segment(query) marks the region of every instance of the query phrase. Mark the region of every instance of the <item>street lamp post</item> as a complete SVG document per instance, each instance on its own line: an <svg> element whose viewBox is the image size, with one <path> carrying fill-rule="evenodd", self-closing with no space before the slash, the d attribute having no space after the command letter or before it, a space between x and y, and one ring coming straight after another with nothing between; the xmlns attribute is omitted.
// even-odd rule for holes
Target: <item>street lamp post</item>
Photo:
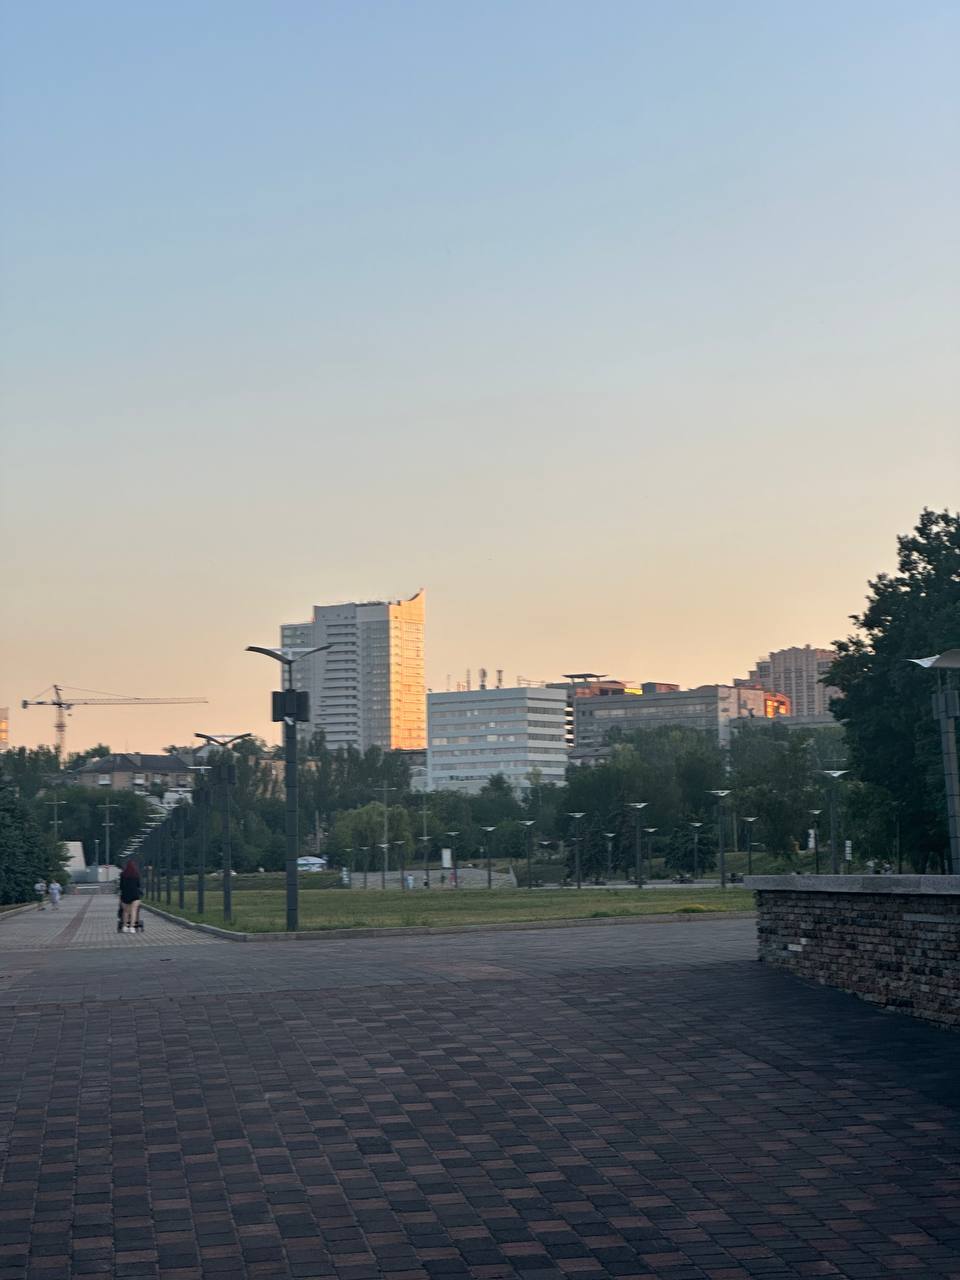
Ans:
<svg viewBox="0 0 960 1280"><path fill-rule="evenodd" d="M711 789L709 793L716 797L718 802L717 817L718 847L718 857L721 888L726 890L726 869L723 833L723 799L730 794L730 789Z"/></svg>
<svg viewBox="0 0 960 1280"><path fill-rule="evenodd" d="M298 929L299 885L298 877L299 831L297 748L297 724L309 722L310 716L308 692L294 689L292 667L297 660L332 648L331 643L322 646L273 648L251 645L246 650L267 656L282 664L284 678L282 690L272 695L272 720L283 724L285 796L286 877L286 930L292 932Z"/></svg>
<svg viewBox="0 0 960 1280"><path fill-rule="evenodd" d="M694 842L693 855L693 881L695 882L697 878L698 862L698 847L700 828L704 825L702 821L692 821L688 824L693 830L693 838Z"/></svg>
<svg viewBox="0 0 960 1280"><path fill-rule="evenodd" d="M612 853L613 840L615 832L604 832L606 844L606 876L608 884L612 879L613 872Z"/></svg>
<svg viewBox="0 0 960 1280"><path fill-rule="evenodd" d="M758 819L757 815L749 817L744 817L743 821L748 824L747 841L747 874L752 876L752 860L753 838L753 825Z"/></svg>
<svg viewBox="0 0 960 1280"><path fill-rule="evenodd" d="M232 859L230 813L230 791L231 779L235 772L235 767L232 762L232 745L253 736L248 732L235 735L214 735L197 732L195 736L220 749L222 758L218 763L218 775L222 784L224 833L223 838L222 873L222 889L223 919L226 924L232 921Z"/></svg>
<svg viewBox="0 0 960 1280"><path fill-rule="evenodd" d="M416 838L418 843L422 844L423 854L422 858L423 866L424 880L423 887L428 889L430 887L429 870L429 850L431 838L429 835L421 835Z"/></svg>
<svg viewBox="0 0 960 1280"><path fill-rule="evenodd" d="M653 851L652 836L658 829L657 827L650 826L642 828L648 837L647 846L647 866L652 869L652 861Z"/></svg>
<svg viewBox="0 0 960 1280"><path fill-rule="evenodd" d="M585 815L584 811L568 812L568 814L574 821L574 831L575 867L576 886L579 891L582 886L581 863L581 854L579 830L579 825L580 821Z"/></svg>
<svg viewBox="0 0 960 1280"><path fill-rule="evenodd" d="M650 802L628 802L628 806L634 810L635 820L635 869L636 883L638 890L643 887L642 866L641 812Z"/></svg>
<svg viewBox="0 0 960 1280"><path fill-rule="evenodd" d="M199 844L197 868L197 913L203 916L205 908L205 872L207 836L207 805L210 798L204 786L194 790L194 803L197 807L199 838ZM191 770L198 772L203 780L203 775L210 771L210 766L190 766Z"/></svg>
<svg viewBox="0 0 960 1280"><path fill-rule="evenodd" d="M823 774L831 779L834 785L830 785L830 834L831 874L836 875L840 874L836 814L836 800L837 784L840 778L849 771L841 768L841 770L820 770Z"/></svg>
<svg viewBox="0 0 960 1280"><path fill-rule="evenodd" d="M527 829L527 844L526 851L527 873L527 889L533 889L532 876L532 852L534 836L533 829L535 820L520 820L518 824Z"/></svg>
<svg viewBox="0 0 960 1280"><path fill-rule="evenodd" d="M178 904L181 911L185 908L185 850L186 816L185 805L181 804L177 806L181 811L179 815L178 848Z"/></svg>
<svg viewBox="0 0 960 1280"><path fill-rule="evenodd" d="M809 809L813 822L813 846L815 865L815 874L820 875L819 822L819 818L822 813L822 808Z"/></svg>
<svg viewBox="0 0 960 1280"><path fill-rule="evenodd" d="M363 846L358 849L364 855L363 866L363 888L367 890L368 884L368 870L370 846Z"/></svg>
<svg viewBox="0 0 960 1280"><path fill-rule="evenodd" d="M406 844L405 840L399 840L391 842L399 849L398 857L400 885L401 891L406 891L406 873L405 860Z"/></svg>
<svg viewBox="0 0 960 1280"><path fill-rule="evenodd" d="M494 825L483 825L480 829L487 834L484 842L483 851L486 862L486 870L487 886L488 890L492 889L492 858L490 850L490 836L496 829Z"/></svg>
<svg viewBox="0 0 960 1280"><path fill-rule="evenodd" d="M941 748L944 772L949 846L949 865L952 875L960 875L960 774L957 751L957 722L960 717L960 690L951 686L950 672L960 670L960 648L953 648L931 657L909 660L924 668L937 670L937 690L933 696L933 714L940 724Z"/></svg>

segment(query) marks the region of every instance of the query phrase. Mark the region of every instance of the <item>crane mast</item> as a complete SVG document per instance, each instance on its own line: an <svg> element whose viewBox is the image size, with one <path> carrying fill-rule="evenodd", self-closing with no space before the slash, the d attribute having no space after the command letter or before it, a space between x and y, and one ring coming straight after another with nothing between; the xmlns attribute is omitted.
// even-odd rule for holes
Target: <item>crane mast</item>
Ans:
<svg viewBox="0 0 960 1280"><path fill-rule="evenodd" d="M33 699L23 699L21 705L23 709L33 706L51 706L56 708L55 727L56 748L62 763L65 759L66 716L77 705L172 705L205 704L208 699L192 697L157 698L151 697L131 697L119 695L99 695L95 697L74 696L69 688L54 683L45 693L53 693L52 697L39 696Z"/></svg>

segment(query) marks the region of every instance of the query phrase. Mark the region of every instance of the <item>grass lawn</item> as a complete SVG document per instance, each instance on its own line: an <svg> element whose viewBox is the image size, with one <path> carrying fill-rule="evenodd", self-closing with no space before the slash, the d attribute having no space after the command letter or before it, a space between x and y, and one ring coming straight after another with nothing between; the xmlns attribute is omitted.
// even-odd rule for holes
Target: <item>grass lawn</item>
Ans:
<svg viewBox="0 0 960 1280"><path fill-rule="evenodd" d="M535 890L389 891L332 891L300 895L300 928L305 930L432 925L440 926L576 918L602 918L646 915L679 911L692 914L754 909L753 893L741 888L731 888L724 892L717 889L693 890ZM233 893L234 929L245 932L282 931L285 927L285 896L282 890L244 890ZM197 915L195 892L187 891L185 917L222 926L222 911L219 893L207 891L205 916ZM178 913L175 885L170 909L160 900L159 907Z"/></svg>

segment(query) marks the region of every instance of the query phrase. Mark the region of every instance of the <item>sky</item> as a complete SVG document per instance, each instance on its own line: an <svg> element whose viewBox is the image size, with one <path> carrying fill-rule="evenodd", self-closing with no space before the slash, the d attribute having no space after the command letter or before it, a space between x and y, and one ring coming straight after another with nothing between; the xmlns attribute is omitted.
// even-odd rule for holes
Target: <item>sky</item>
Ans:
<svg viewBox="0 0 960 1280"><path fill-rule="evenodd" d="M276 668L244 646L276 643L279 623L307 618L313 603L405 596L426 587L428 684L440 689L482 666L537 680L586 669L634 680L728 681L772 648L836 640L923 507L956 507L960 491L958 78L959 7L950 3L583 0L353 2L167 0L162 4L33 2L4 5L0 45L0 548L0 704L10 704L13 744L52 741L52 713L18 705L53 683L122 694L207 697L207 707L78 708L69 723L68 750L103 741L120 750L155 750L200 731L273 733L268 709Z"/></svg>

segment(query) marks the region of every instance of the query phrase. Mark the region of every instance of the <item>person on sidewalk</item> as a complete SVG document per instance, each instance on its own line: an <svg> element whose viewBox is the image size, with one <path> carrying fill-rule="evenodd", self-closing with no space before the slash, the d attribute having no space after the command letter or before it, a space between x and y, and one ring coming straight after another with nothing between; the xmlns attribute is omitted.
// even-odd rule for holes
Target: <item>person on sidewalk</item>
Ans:
<svg viewBox="0 0 960 1280"><path fill-rule="evenodd" d="M47 889L46 882L42 880L38 880L34 886L34 891L37 897L37 905L39 910L45 909L45 900Z"/></svg>
<svg viewBox="0 0 960 1280"><path fill-rule="evenodd" d="M59 904L62 892L62 888L58 882L54 880L48 883L47 890L52 909L56 912L59 908Z"/></svg>
<svg viewBox="0 0 960 1280"><path fill-rule="evenodd" d="M136 863L131 857L126 863L121 873L120 880L120 898L123 914L123 932L128 933L135 933L138 919L140 902L142 895L140 873Z"/></svg>

